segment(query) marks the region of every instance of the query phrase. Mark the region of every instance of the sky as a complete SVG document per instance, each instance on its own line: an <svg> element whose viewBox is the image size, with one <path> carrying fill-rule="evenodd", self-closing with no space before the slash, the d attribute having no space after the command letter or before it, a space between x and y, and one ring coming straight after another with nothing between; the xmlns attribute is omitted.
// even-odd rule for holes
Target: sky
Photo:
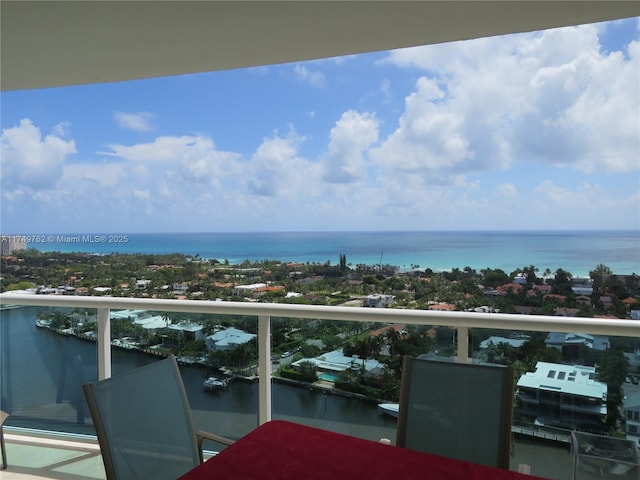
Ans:
<svg viewBox="0 0 640 480"><path fill-rule="evenodd" d="M4 234L51 233L83 233L438 230L640 230L640 20L635 19L297 63L135 81L1 93L0 231Z"/></svg>

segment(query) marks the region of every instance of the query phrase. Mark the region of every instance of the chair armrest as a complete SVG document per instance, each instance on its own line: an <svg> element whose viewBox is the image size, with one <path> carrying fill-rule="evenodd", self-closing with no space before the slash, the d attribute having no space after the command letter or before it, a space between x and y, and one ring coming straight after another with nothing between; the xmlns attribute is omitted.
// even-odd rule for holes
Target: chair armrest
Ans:
<svg viewBox="0 0 640 480"><path fill-rule="evenodd" d="M206 440L214 442L220 444L229 446L233 444L234 440L218 435L209 432L203 431L199 431L196 433L196 437L199 453L200 459L200 463L204 462L203 461L203 442Z"/></svg>

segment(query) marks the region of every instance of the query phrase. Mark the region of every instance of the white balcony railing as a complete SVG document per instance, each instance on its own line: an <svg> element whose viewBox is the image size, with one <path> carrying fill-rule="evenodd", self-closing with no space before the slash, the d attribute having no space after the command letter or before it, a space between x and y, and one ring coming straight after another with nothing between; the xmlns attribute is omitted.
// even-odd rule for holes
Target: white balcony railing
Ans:
<svg viewBox="0 0 640 480"><path fill-rule="evenodd" d="M365 322L399 323L407 324L449 326L458 329L457 361L468 362L468 328L485 328L524 331L557 332L575 332L613 336L640 337L640 321L627 320L540 316L466 312L448 312L415 310L317 306L281 304L152 299L10 294L0 294L0 304L28 306L86 308L98 309L98 378L103 379L111 376L110 309L138 309L162 312L175 312L256 316L258 320L259 380L259 423L271 420L271 382L266 380L270 378L271 354L270 335L271 317L286 318L297 318Z"/></svg>

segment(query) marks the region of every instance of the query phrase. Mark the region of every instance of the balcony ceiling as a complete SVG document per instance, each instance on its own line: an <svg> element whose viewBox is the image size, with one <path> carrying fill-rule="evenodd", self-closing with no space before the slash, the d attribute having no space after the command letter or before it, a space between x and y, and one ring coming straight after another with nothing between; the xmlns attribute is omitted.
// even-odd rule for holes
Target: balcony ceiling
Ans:
<svg viewBox="0 0 640 480"><path fill-rule="evenodd" d="M1 89L5 91L118 81L291 62L519 32L640 16L640 2L636 1L376 1L129 1L24 1L2 0L0 4L1 26Z"/></svg>

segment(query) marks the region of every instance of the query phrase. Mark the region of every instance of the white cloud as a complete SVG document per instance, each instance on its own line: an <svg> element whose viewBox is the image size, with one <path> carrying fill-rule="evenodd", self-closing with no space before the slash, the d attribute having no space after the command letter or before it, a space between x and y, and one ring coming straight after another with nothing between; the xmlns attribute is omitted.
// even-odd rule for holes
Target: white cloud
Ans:
<svg viewBox="0 0 640 480"><path fill-rule="evenodd" d="M423 77L417 81L417 90L406 98L405 110L400 119L398 128L377 148L370 154L382 170L384 178L398 177L398 181L402 183L407 182L406 175L427 184L455 184L460 174L477 169L475 162L476 154L467 135L467 119L447 104L445 91L432 79Z"/></svg>
<svg viewBox="0 0 640 480"><path fill-rule="evenodd" d="M388 79L383 79L381 83L380 84L380 91L381 93L385 103L389 103L392 100L393 96L393 92L390 80Z"/></svg>
<svg viewBox="0 0 640 480"><path fill-rule="evenodd" d="M62 174L63 167L69 155L76 153L76 149L74 140L66 141L55 135L48 135L43 138L40 129L34 125L30 119L23 119L18 126L3 130L1 140L1 173L3 193L22 188L36 189L41 188L51 188L55 186Z"/></svg>
<svg viewBox="0 0 640 480"><path fill-rule="evenodd" d="M76 185L85 182L93 183L96 188L103 187L114 188L121 182L125 181L128 172L125 164L121 163L112 164L108 163L97 164L95 163L77 163L73 164L65 165L62 180L65 184Z"/></svg>
<svg viewBox="0 0 640 480"><path fill-rule="evenodd" d="M314 87L322 87L326 84L326 79L325 74L318 70L312 70L307 67L299 64L294 66L294 72L295 76L300 82L309 84Z"/></svg>
<svg viewBox="0 0 640 480"><path fill-rule="evenodd" d="M152 122L155 118L154 114L147 112L127 113L129 112L114 112L114 118L119 127L128 130L143 132L151 131L153 129Z"/></svg>
<svg viewBox="0 0 640 480"><path fill-rule="evenodd" d="M324 165L323 180L332 183L350 183L363 180L367 174L367 164L364 152L378 140L378 134L379 126L374 114L368 113L360 113L350 109L342 115L330 132L330 141L327 153L323 161Z"/></svg>
<svg viewBox="0 0 640 480"><path fill-rule="evenodd" d="M86 151L69 161L77 146L69 137L69 123L61 122L46 136L28 119L2 133L2 212L18 223L28 210L30 225L83 225L83 229L154 230L366 229L553 228L624 228L640 202L640 185L632 181L640 166L640 94L637 83L640 71L640 41L631 41L624 52L602 52L597 39L602 27L583 27L392 51L374 73L363 55L352 62L329 60L246 70L257 90L262 87L258 77L275 72L291 80L292 72L304 84L328 87L322 68L339 70L342 89L324 89L323 94L288 102L285 87L269 83L268 99L250 111L245 127L225 120L239 118L241 102L264 92L240 90L227 111L220 106L214 123L209 110L175 113L175 127L144 143L125 144L121 136L103 137L110 129L97 127L77 145L106 144L103 152ZM155 118L151 113L118 113L113 117L123 129L149 131ZM205 132L215 129L216 141L235 146L223 152L209 135L173 135L188 123ZM283 134L276 133L259 141L260 136L293 117L300 123ZM227 75L204 74L201 92L215 79L223 84ZM202 79L195 74L189 78L189 86ZM95 114L110 120L111 110ZM366 105L366 111L356 111L353 105ZM367 91L366 102L358 97Z"/></svg>
<svg viewBox="0 0 640 480"><path fill-rule="evenodd" d="M238 154L231 152L225 152L217 150L214 143L210 138L202 136L164 136L156 138L153 142L127 146L123 145L110 145L112 152L98 152L103 154L120 158L138 165L137 172L141 175L150 175L154 172L176 172L176 176L190 182L194 181L204 183L218 184L221 178L233 174L235 170L234 162L241 158Z"/></svg>
<svg viewBox="0 0 640 480"><path fill-rule="evenodd" d="M587 25L576 27L393 51L382 63L425 70L430 76L418 82L416 91L407 98L405 113L396 132L387 141L381 152L386 158L390 153L394 167L413 168L424 173L424 167L438 170L441 178L451 173L505 167L523 160L554 166L569 166L584 171L620 172L637 170L640 156L640 91L638 84L640 61L638 42L634 40L628 47L628 56L620 52L606 53L599 47L598 26ZM444 121L446 127L440 133L433 126ZM453 141L457 148L447 148L447 143Z"/></svg>
<svg viewBox="0 0 640 480"><path fill-rule="evenodd" d="M311 195L315 189L312 185L316 179L318 166L299 154L299 150L305 139L297 134L292 127L285 138L277 134L270 138L265 138L259 146L248 163L242 166L241 176L244 180L248 192L259 197L258 202L263 202L266 197L275 197L279 203L284 198L296 201L295 199L305 195Z"/></svg>
<svg viewBox="0 0 640 480"><path fill-rule="evenodd" d="M69 122L61 122L54 126L52 130L52 134L57 137L63 138L68 136L70 132L70 126L71 126Z"/></svg>

